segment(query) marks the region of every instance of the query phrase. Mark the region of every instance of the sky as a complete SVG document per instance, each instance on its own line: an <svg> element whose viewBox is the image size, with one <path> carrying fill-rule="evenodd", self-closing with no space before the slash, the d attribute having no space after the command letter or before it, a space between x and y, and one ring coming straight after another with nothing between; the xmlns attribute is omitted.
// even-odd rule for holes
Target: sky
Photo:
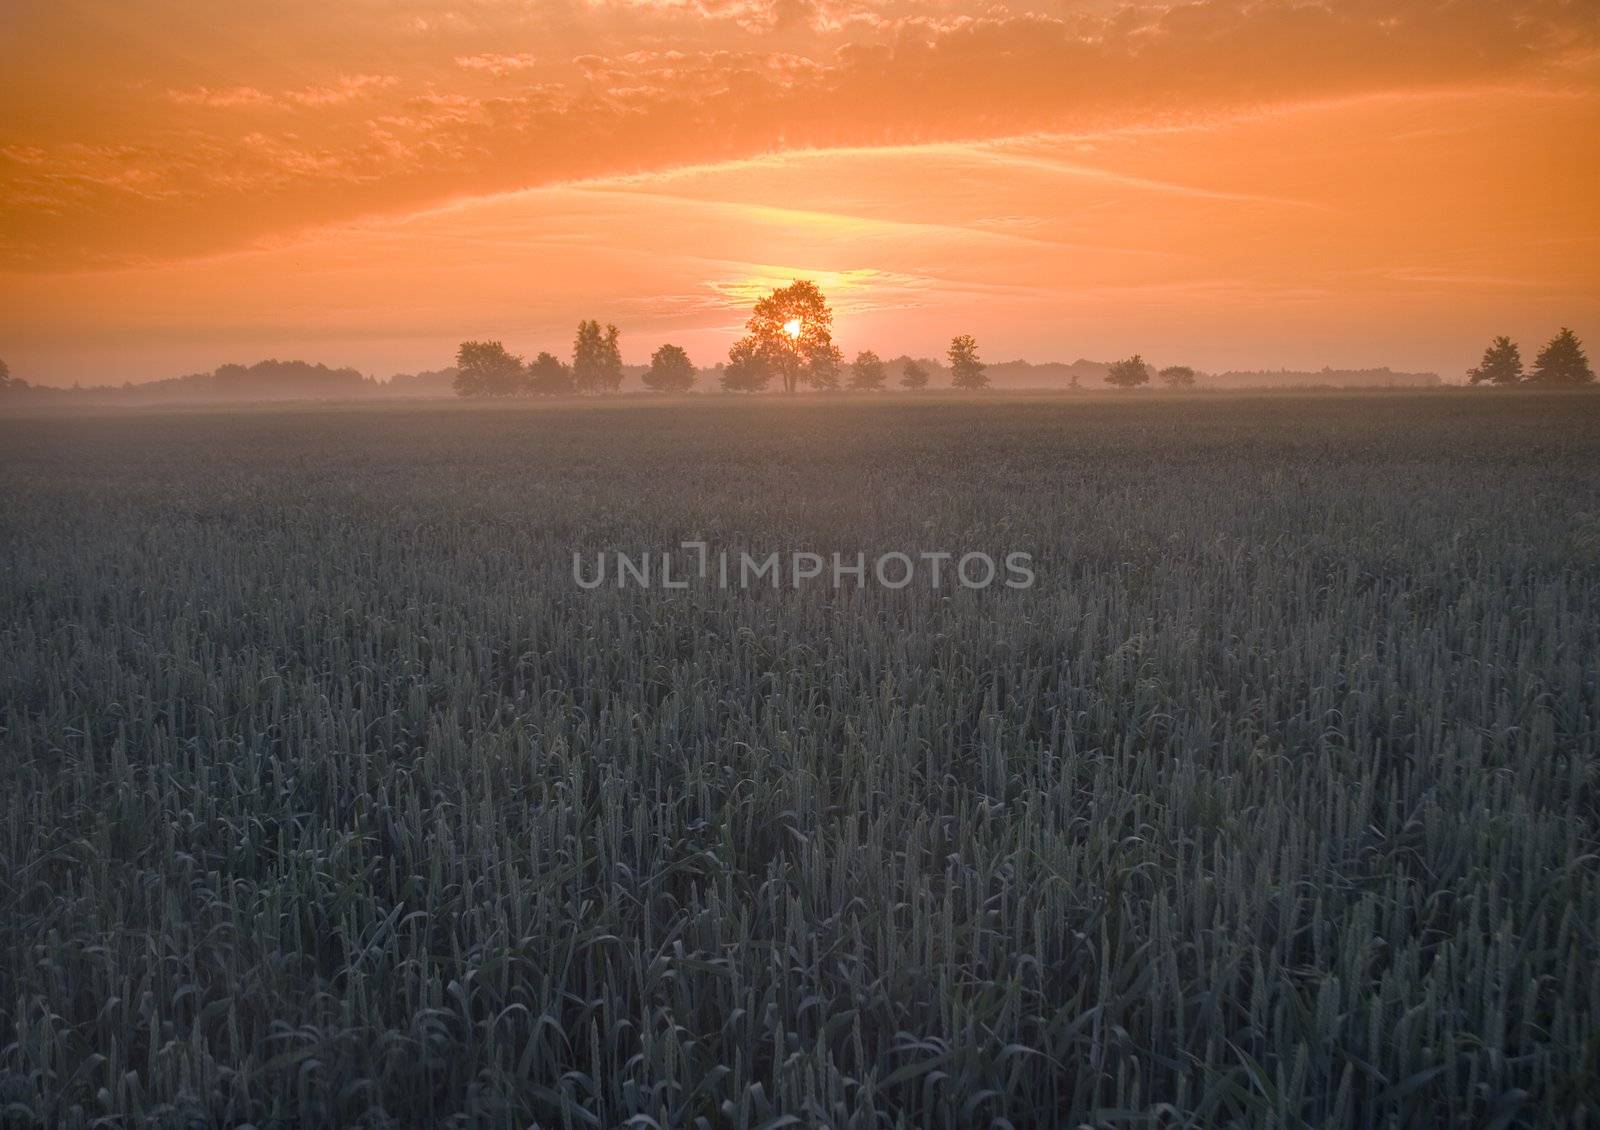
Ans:
<svg viewBox="0 0 1600 1130"><path fill-rule="evenodd" d="M0 354L16 375L45 384L137 382L272 356L350 365L377 376L447 366L461 339L501 339L517 353L567 352L580 317L616 322L629 362L673 341L704 366L723 358L758 294L796 278L817 280L834 304L841 347L938 356L955 333L974 333L987 360L1144 357L1208 369L1391 365L1459 378L1495 333L1518 337L1527 356L1565 324L1600 350L1600 11L1597 0L1324 0L1320 3L908 3L892 0L293 0L243 6L179 0L8 0L0 25Z"/></svg>

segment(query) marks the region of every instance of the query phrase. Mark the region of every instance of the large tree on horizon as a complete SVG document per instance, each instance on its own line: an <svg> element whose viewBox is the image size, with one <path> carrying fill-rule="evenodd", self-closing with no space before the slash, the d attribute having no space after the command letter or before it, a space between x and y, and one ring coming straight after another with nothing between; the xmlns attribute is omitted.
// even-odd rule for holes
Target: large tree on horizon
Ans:
<svg viewBox="0 0 1600 1130"><path fill-rule="evenodd" d="M952 370L952 387L967 390L975 390L987 387L989 382L985 371L986 365L979 360L975 338L969 334L954 337L946 354Z"/></svg>
<svg viewBox="0 0 1600 1130"><path fill-rule="evenodd" d="M1173 365L1162 369L1158 375L1168 387L1174 388L1195 386L1196 380L1196 373L1192 367L1185 365Z"/></svg>
<svg viewBox="0 0 1600 1130"><path fill-rule="evenodd" d="M1107 383L1119 388L1134 388L1148 383L1151 375L1149 366L1140 355L1136 354L1131 357L1112 364L1105 378Z"/></svg>
<svg viewBox="0 0 1600 1130"><path fill-rule="evenodd" d="M646 388L662 392L686 392L693 386L696 374L695 367L684 349L674 344L663 344L652 356L650 367L641 379Z"/></svg>
<svg viewBox="0 0 1600 1130"><path fill-rule="evenodd" d="M772 369L751 339L747 338L736 342L729 352L729 362L722 368L720 380L723 390L727 392L764 392L769 385L773 374Z"/></svg>
<svg viewBox="0 0 1600 1130"><path fill-rule="evenodd" d="M864 350L859 352L851 366L850 388L859 391L882 391L887 378L887 370L885 364L873 350Z"/></svg>
<svg viewBox="0 0 1600 1130"><path fill-rule="evenodd" d="M758 300L746 325L747 336L734 346L743 359L736 359L730 349L730 362L741 366L741 371L752 372L751 363L759 357L760 367L780 377L786 393L793 393L802 382L819 388L836 387L842 356L832 340L832 312L818 286L807 280L798 280Z"/></svg>
<svg viewBox="0 0 1600 1130"><path fill-rule="evenodd" d="M1489 383L1499 385L1512 385L1523 381L1524 369L1518 346L1507 335L1496 336L1486 349L1478 366L1468 371L1470 384Z"/></svg>
<svg viewBox="0 0 1600 1130"><path fill-rule="evenodd" d="M541 351L527 367L527 384L529 391L539 395L559 395L574 392L574 382L571 367L547 351Z"/></svg>
<svg viewBox="0 0 1600 1130"><path fill-rule="evenodd" d="M500 341L465 341L459 346L456 361L457 372L453 382L456 393L461 396L510 396L522 390L525 380L525 372L522 359L508 352Z"/></svg>
<svg viewBox="0 0 1600 1130"><path fill-rule="evenodd" d="M619 344L619 331L614 324L601 325L597 320L586 320L579 323L575 341L572 367L574 383L579 392L588 393L614 392L621 388L623 370Z"/></svg>
<svg viewBox="0 0 1600 1130"><path fill-rule="evenodd" d="M926 368L914 359L908 359L903 366L900 384L905 388L913 391L926 388L929 383L930 377Z"/></svg>
<svg viewBox="0 0 1600 1130"><path fill-rule="evenodd" d="M1593 383L1596 379L1580 341L1570 328L1563 327L1557 335L1540 351L1527 378L1529 383L1553 386L1571 386Z"/></svg>
<svg viewBox="0 0 1600 1130"><path fill-rule="evenodd" d="M831 344L814 351L802 375L804 383L819 391L835 391L839 388L840 378L844 365L843 353L838 346Z"/></svg>

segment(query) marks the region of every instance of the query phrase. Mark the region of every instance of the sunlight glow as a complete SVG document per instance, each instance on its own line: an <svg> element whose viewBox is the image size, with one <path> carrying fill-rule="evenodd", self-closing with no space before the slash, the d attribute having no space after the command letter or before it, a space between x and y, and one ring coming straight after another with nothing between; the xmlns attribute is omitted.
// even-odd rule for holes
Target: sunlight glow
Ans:
<svg viewBox="0 0 1600 1130"><path fill-rule="evenodd" d="M792 338L798 339L801 332L801 324L800 319L794 318L784 323L783 328L784 332Z"/></svg>

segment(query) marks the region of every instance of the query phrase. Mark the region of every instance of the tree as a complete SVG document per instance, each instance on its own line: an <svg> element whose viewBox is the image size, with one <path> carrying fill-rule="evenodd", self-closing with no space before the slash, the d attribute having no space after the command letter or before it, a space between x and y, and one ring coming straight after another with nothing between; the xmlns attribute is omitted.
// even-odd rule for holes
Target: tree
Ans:
<svg viewBox="0 0 1600 1130"><path fill-rule="evenodd" d="M535 360L528 365L526 381L528 390L537 395L559 395L573 392L575 387L572 370L568 365L549 352L541 351Z"/></svg>
<svg viewBox="0 0 1600 1130"><path fill-rule="evenodd" d="M860 351L851 366L850 387L855 390L878 391L883 389L887 376L887 371L884 363L873 350Z"/></svg>
<svg viewBox="0 0 1600 1130"><path fill-rule="evenodd" d="M1593 383L1596 378L1580 342L1570 329L1564 327L1539 353L1527 378L1529 382L1544 385L1567 386Z"/></svg>
<svg viewBox="0 0 1600 1130"><path fill-rule="evenodd" d="M724 392L759 392L767 389L773 374L772 369L765 357L750 338L744 338L730 348L728 365L722 370L721 381Z"/></svg>
<svg viewBox="0 0 1600 1130"><path fill-rule="evenodd" d="M1160 370L1159 376L1167 386L1173 388L1194 386L1196 382L1196 374L1193 368L1185 365L1173 365Z"/></svg>
<svg viewBox="0 0 1600 1130"><path fill-rule="evenodd" d="M975 338L970 335L961 335L952 339L947 355L952 371L952 386L959 389L974 390L987 387L988 379L984 371L986 367L978 358Z"/></svg>
<svg viewBox="0 0 1600 1130"><path fill-rule="evenodd" d="M1502 385L1518 384L1523 378L1524 369L1518 346L1508 337L1503 335L1495 338L1487 348L1478 366L1468 371L1467 375L1471 384L1488 383Z"/></svg>
<svg viewBox="0 0 1600 1130"><path fill-rule="evenodd" d="M1136 354L1131 357L1112 364L1105 378L1106 382L1114 386L1124 388L1134 388L1148 383L1150 379L1150 367Z"/></svg>
<svg viewBox="0 0 1600 1130"><path fill-rule="evenodd" d="M247 365L231 363L221 365L212 372L211 390L220 396L246 398L314 397L332 395L360 395L372 390L375 385L354 368L331 369L322 363L314 364L299 360L279 360L274 358Z"/></svg>
<svg viewBox="0 0 1600 1130"><path fill-rule="evenodd" d="M676 345L664 344L653 354L650 366L642 379L645 387L662 392L683 392L689 390L694 383L696 375L695 367L684 349Z"/></svg>
<svg viewBox="0 0 1600 1130"><path fill-rule="evenodd" d="M461 396L506 396L518 392L524 384L524 368L522 359L509 353L500 341L467 341L460 345L456 359L457 373L453 383L456 393Z"/></svg>
<svg viewBox="0 0 1600 1130"><path fill-rule="evenodd" d="M619 331L615 325L609 324L602 328L598 321L580 321L575 341L572 367L574 383L577 391L585 393L616 392L620 387L624 376L619 345Z"/></svg>
<svg viewBox="0 0 1600 1130"><path fill-rule="evenodd" d="M820 391L836 391L839 387L840 377L844 367L844 359L842 351L836 346L830 343L813 351L803 376L806 383L811 387Z"/></svg>
<svg viewBox="0 0 1600 1130"><path fill-rule="evenodd" d="M919 390L927 387L930 378L927 370L915 360L907 360L903 368L900 384L908 390Z"/></svg>
<svg viewBox="0 0 1600 1130"><path fill-rule="evenodd" d="M832 312L819 288L812 282L800 280L777 290L757 302L746 325L747 335L741 342L748 358L759 357L767 373L780 376L785 392L793 393L802 381L819 388L836 387L842 356L831 339Z"/></svg>

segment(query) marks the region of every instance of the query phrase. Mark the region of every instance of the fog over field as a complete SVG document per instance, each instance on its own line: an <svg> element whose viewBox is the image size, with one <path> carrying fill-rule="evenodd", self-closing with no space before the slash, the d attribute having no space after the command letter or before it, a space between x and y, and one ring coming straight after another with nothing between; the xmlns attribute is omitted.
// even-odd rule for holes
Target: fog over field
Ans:
<svg viewBox="0 0 1600 1130"><path fill-rule="evenodd" d="M349 367L331 368L320 363L269 360L247 365L229 363L211 371L146 382L100 383L68 389L40 386L15 391L8 402L39 407L68 407L89 404L147 404L165 402L252 402L282 400L356 400L455 396L456 366L376 378ZM1317 371L1268 370L1197 375L1197 383L1208 389L1418 388L1439 385L1439 374L1396 372L1385 367L1359 370L1325 368ZM990 386L998 390L1077 391L1103 387L1111 363L1080 360L1073 362L1035 364L1020 360L986 365ZM886 359L887 368L897 374L910 362L920 366L929 374L930 384L950 385L948 366L933 358L904 356ZM650 391L643 380L649 365L624 365L618 391L634 393ZM695 383L704 391L717 390L721 368L711 366L697 372Z"/></svg>

